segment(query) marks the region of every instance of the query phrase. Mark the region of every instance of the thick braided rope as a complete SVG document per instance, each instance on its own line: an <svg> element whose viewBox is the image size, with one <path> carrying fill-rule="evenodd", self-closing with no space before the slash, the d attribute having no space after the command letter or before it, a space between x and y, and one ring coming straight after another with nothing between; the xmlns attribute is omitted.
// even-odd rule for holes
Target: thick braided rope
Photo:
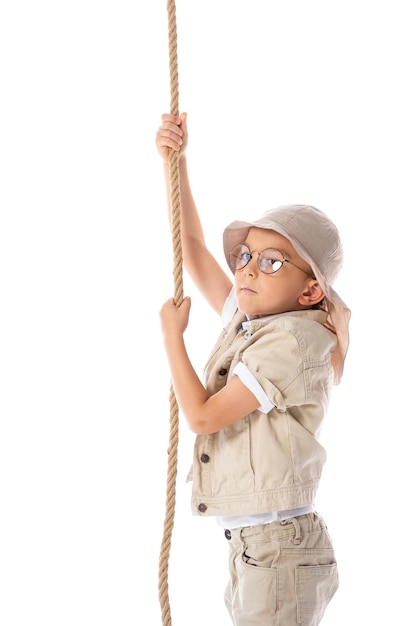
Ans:
<svg viewBox="0 0 418 626"><path fill-rule="evenodd" d="M172 533L174 525L176 491L179 411L177 401L171 384L170 389L170 434L168 452L166 507L163 536L161 544L159 568L159 599L163 626L172 626L168 586L168 567ZM176 305L180 304L183 298L182 259L181 236L181 213L178 153L171 149L169 156L169 172L172 220L174 296ZM179 116L179 103L177 43L176 8L174 0L167 0L169 47L170 86L171 98L170 112L174 115Z"/></svg>

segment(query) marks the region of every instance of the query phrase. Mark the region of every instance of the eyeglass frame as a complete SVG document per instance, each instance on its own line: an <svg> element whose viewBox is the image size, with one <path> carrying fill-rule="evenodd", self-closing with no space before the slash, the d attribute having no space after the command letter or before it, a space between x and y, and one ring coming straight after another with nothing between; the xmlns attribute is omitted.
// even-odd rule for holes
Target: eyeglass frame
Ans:
<svg viewBox="0 0 418 626"><path fill-rule="evenodd" d="M235 267L235 271L241 271L246 267L253 257L254 253L258 254L257 262L257 266L263 274L269 275L276 274L283 266L285 262L286 262L294 266L301 271L315 280L315 277L312 272L308 272L293 262L286 258L282 252L278 249L274 248L267 248L259 252L256 250L251 250L247 244L241 243L242 244L237 244L230 250L229 255L229 260L231 260L232 252L237 248L246 248L248 251L249 257L247 262L241 267ZM282 257L282 259L277 259L281 264L279 268L270 272L266 272L260 265L259 260L262 254L268 250L272 250L279 253ZM231 269L235 266L230 263ZM239 258L237 255L233 258Z"/></svg>

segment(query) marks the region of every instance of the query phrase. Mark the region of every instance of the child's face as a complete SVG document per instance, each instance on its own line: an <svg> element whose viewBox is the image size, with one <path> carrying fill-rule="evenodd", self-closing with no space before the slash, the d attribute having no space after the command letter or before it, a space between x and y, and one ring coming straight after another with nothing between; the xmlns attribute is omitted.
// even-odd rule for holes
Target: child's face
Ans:
<svg viewBox="0 0 418 626"><path fill-rule="evenodd" d="M283 236L271 230L256 228L250 228L245 242L252 254L248 264L235 272L235 289L237 297L239 310L248 315L262 316L310 308L305 305L303 296L315 281L308 264L299 256L290 242ZM281 252L283 257L292 263L284 263L276 273L265 274L257 264L259 253L271 247Z"/></svg>

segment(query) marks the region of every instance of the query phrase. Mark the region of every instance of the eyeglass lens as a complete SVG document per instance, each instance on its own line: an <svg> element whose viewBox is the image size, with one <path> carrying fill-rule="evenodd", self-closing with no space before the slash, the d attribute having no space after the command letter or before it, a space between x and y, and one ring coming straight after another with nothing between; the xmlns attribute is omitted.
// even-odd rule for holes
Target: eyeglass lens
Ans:
<svg viewBox="0 0 418 626"><path fill-rule="evenodd" d="M276 273L282 266L284 261L282 253L278 249L268 248L258 254L257 263L260 270L267 274ZM249 248L244 244L239 244L230 251L230 266L235 271L242 269L247 265L253 256Z"/></svg>

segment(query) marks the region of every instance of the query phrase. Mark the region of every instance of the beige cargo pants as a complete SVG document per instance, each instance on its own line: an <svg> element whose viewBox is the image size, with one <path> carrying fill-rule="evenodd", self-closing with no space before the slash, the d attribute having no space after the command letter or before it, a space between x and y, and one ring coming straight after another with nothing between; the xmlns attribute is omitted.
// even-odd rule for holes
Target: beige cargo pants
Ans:
<svg viewBox="0 0 418 626"><path fill-rule="evenodd" d="M251 527L225 530L225 536L229 540L230 550L229 559L230 579L225 592L225 601L234 626L317 626L320 622L327 606L338 587L338 573L332 544L325 523L317 513L309 513L289 520Z"/></svg>

